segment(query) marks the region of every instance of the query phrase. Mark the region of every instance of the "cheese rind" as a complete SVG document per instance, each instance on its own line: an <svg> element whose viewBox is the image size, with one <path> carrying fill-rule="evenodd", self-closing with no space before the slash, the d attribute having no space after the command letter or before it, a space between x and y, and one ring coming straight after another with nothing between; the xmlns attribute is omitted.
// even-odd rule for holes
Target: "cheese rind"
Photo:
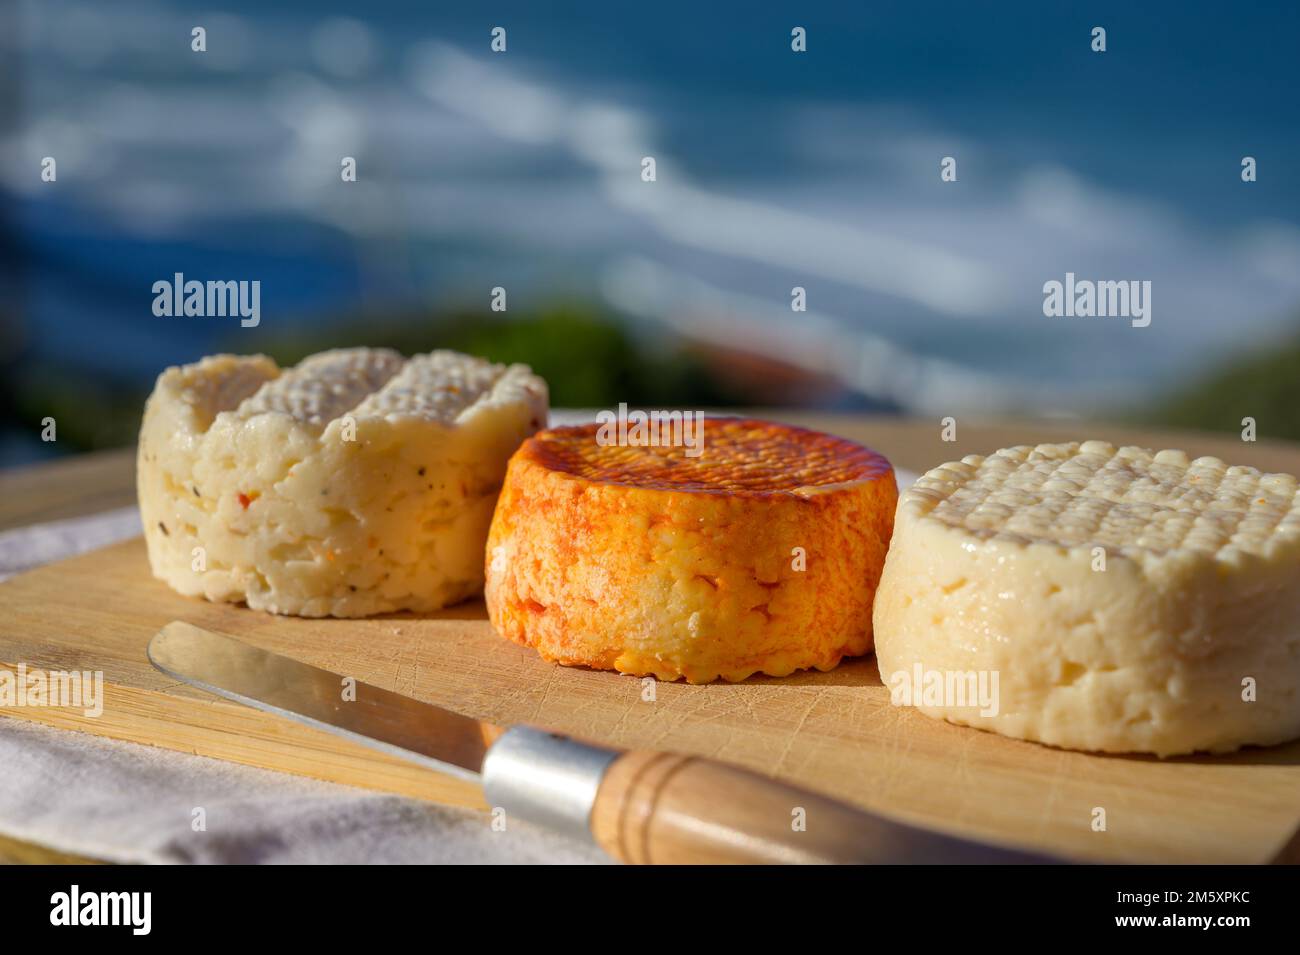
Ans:
<svg viewBox="0 0 1300 955"><path fill-rule="evenodd" d="M911 673L997 674L997 714L949 698L919 701L921 711L954 722L1067 748L1171 755L1201 751L1221 752L1300 737L1300 502L1296 479L1167 450L1159 453L1092 442L1006 449L986 458L974 456L933 469L899 499L896 528L873 610L881 678L892 688L909 682Z"/></svg>
<svg viewBox="0 0 1300 955"><path fill-rule="evenodd" d="M295 615L354 617L401 610L431 611L476 593L482 586L482 549L507 459L521 441L546 423L546 384L522 365L507 367L447 351L409 359L383 349L347 349L321 353L284 372L265 356L216 356L162 373L146 406L138 456L138 491L153 574L180 592L217 601L245 601L252 608Z"/></svg>
<svg viewBox="0 0 1300 955"><path fill-rule="evenodd" d="M781 677L801 668L831 669L845 656L864 654L871 648L871 601L888 542L897 489L887 460L860 445L824 434L762 421L706 418L702 454L692 458L679 447L602 445L596 425L548 430L527 440L512 459L488 540L485 595L489 617L499 633L551 661L696 683L742 680L758 672Z"/></svg>

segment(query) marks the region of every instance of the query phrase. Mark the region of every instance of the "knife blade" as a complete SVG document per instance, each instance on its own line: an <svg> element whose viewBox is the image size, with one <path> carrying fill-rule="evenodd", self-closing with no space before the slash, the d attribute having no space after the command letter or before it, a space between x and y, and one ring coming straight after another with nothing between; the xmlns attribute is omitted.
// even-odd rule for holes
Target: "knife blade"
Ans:
<svg viewBox="0 0 1300 955"><path fill-rule="evenodd" d="M309 725L458 778L481 783L490 804L520 818L595 841L614 857L627 862L682 862L1035 863L1060 861L1012 849L985 845L903 824L740 768L695 757L646 750L622 753L526 726L502 729L487 723L298 661L177 620L162 628L147 645L148 658L159 671L207 692Z"/></svg>
<svg viewBox="0 0 1300 955"><path fill-rule="evenodd" d="M589 814L605 770L619 753L527 727L515 727L509 730L360 681L343 676L178 620L163 627L150 641L146 653L154 667L173 678L216 695L317 728L451 776L482 785L491 805L507 807L514 815L576 837L590 839Z"/></svg>
<svg viewBox="0 0 1300 955"><path fill-rule="evenodd" d="M231 700L330 732L463 780L479 783L482 764L495 729L465 716L256 647L229 637L178 621L161 628L148 645L147 654L154 667L173 678Z"/></svg>

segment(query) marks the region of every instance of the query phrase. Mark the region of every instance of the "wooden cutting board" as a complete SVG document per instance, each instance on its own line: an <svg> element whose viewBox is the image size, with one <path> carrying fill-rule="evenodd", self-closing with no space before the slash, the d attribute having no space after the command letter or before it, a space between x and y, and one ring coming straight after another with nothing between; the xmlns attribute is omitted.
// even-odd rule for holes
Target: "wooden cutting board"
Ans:
<svg viewBox="0 0 1300 955"><path fill-rule="evenodd" d="M644 699L642 681L614 674L555 668L492 634L480 604L466 604L433 618L322 622L277 617L180 598L149 576L142 541L136 540L0 582L0 664L103 670L107 683L105 712L97 719L53 708L0 709L0 714L443 802L484 808L478 789L315 731L178 686L149 667L143 650L154 631L173 619L186 620L360 679L501 723L525 721L622 746L653 746L726 759L903 819L965 835L1037 848L1071 858L1153 862L1257 862L1269 859L1300 822L1300 745L1248 750L1230 757L1171 760L1092 756L1050 749L944 724L890 705L872 658L846 663L833 672L701 687L655 683L654 701ZM901 467L922 470L940 462L1015 444L1094 437L1151 447L1176 447L1266 469L1300 473L1300 447L1282 442L1243 443L1230 437L1136 431L1094 422L967 422L948 443L937 421L777 412L759 414L843 435L876 447ZM34 471L0 473L0 528L100 510L133 501L132 456L122 452L71 460ZM1092 831L1095 808L1106 810L1106 832Z"/></svg>
<svg viewBox="0 0 1300 955"><path fill-rule="evenodd" d="M358 679L501 724L524 722L619 746L669 749L734 762L908 821L968 836L1044 850L1067 858L1143 862L1260 862L1272 857L1300 822L1300 744L1246 751L1229 757L1167 760L1105 757L1066 752L952 726L891 705L872 657L849 662L832 672L705 686L654 683L610 673L556 667L495 636L478 601L429 617L396 616L359 621L284 618L180 597L150 577L142 539L138 539L36 570L0 584L0 665L104 671L105 711L96 719L77 711L40 707L0 710L5 715L276 769L468 806L483 807L477 789L308 728L199 693L154 671L144 652L152 633L171 620L188 621ZM1093 831L1095 810L1105 809L1106 830Z"/></svg>

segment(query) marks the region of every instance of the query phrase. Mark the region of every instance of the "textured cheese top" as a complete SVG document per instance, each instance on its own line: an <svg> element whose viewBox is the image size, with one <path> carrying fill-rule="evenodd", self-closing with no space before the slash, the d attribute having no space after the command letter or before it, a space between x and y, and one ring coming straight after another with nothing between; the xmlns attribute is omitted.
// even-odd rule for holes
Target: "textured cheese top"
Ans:
<svg viewBox="0 0 1300 955"><path fill-rule="evenodd" d="M356 416L395 417L418 417L448 423L457 420L463 413L502 389L513 391L515 387L522 388L535 379L524 366L506 367L451 351L436 351L430 354L413 356L381 389L374 390L355 410Z"/></svg>
<svg viewBox="0 0 1300 955"><path fill-rule="evenodd" d="M1295 476L1262 473L1251 467L1229 466L1213 456L1190 460L1183 451L1166 450L1158 452L1091 441L1082 443L1014 447L986 457L970 456L927 472L903 497L899 509L968 532L976 537L1023 544L1042 543L1069 548L1137 549L1160 555L1182 550L1231 561L1243 554L1267 556L1282 544L1300 542L1300 497Z"/></svg>
<svg viewBox="0 0 1300 955"><path fill-rule="evenodd" d="M506 366L450 351L437 351L407 359L388 349L355 348L331 350L314 355L270 380L243 383L233 392L239 398L237 409L226 394L191 394L191 403L214 403L214 412L234 408L234 415L243 421L266 412L284 414L319 433L332 421L349 414L356 418L415 418L450 425L473 409L515 399L543 387L525 366ZM203 375L192 386L200 389Z"/></svg>
<svg viewBox="0 0 1300 955"><path fill-rule="evenodd" d="M700 455L688 456L686 447L603 444L598 441L599 423L554 429L534 435L519 452L549 469L593 482L657 490L727 493L742 496L781 494L804 495L854 482L872 480L892 474L890 465L882 456L856 443L819 432L757 420L729 418L705 418Z"/></svg>
<svg viewBox="0 0 1300 955"><path fill-rule="evenodd" d="M356 348L330 350L311 356L263 387L239 406L237 415L245 419L267 412L284 413L305 424L321 427L356 407L363 399L382 386L398 372L403 363L402 355L387 349Z"/></svg>

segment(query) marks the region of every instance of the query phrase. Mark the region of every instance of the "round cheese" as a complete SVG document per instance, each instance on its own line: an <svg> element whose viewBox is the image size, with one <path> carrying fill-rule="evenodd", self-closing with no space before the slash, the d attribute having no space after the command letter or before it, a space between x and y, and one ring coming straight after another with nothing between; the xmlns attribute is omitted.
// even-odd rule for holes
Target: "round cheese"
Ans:
<svg viewBox="0 0 1300 955"><path fill-rule="evenodd" d="M406 360L393 351L361 348L323 352L284 372L269 357L220 355L164 371L147 403L138 450L138 492L153 574L180 592L217 601L244 601L252 608L295 615L353 617L400 610L429 611L473 595L482 587L482 549L507 460L523 439L543 425L547 414L546 384L522 365L502 366L444 350Z"/></svg>
<svg viewBox="0 0 1300 955"><path fill-rule="evenodd" d="M512 459L489 535L485 592L490 620L500 633L556 662L701 683L720 678L737 682L759 671L779 677L801 668L832 669L844 656L863 654L871 648L871 602L889 538L897 490L889 462L864 447L827 435L757 420L705 419L701 453L693 458L684 447L603 444L597 425L550 430L527 440Z"/></svg>
<svg viewBox="0 0 1300 955"><path fill-rule="evenodd" d="M1158 452L1091 442L1005 449L987 457L971 456L932 470L900 497L893 540L874 608L876 650L882 678L898 703L917 706L930 716L1070 749L1171 755L1276 743L1300 736L1300 508L1296 479L1169 450Z"/></svg>

